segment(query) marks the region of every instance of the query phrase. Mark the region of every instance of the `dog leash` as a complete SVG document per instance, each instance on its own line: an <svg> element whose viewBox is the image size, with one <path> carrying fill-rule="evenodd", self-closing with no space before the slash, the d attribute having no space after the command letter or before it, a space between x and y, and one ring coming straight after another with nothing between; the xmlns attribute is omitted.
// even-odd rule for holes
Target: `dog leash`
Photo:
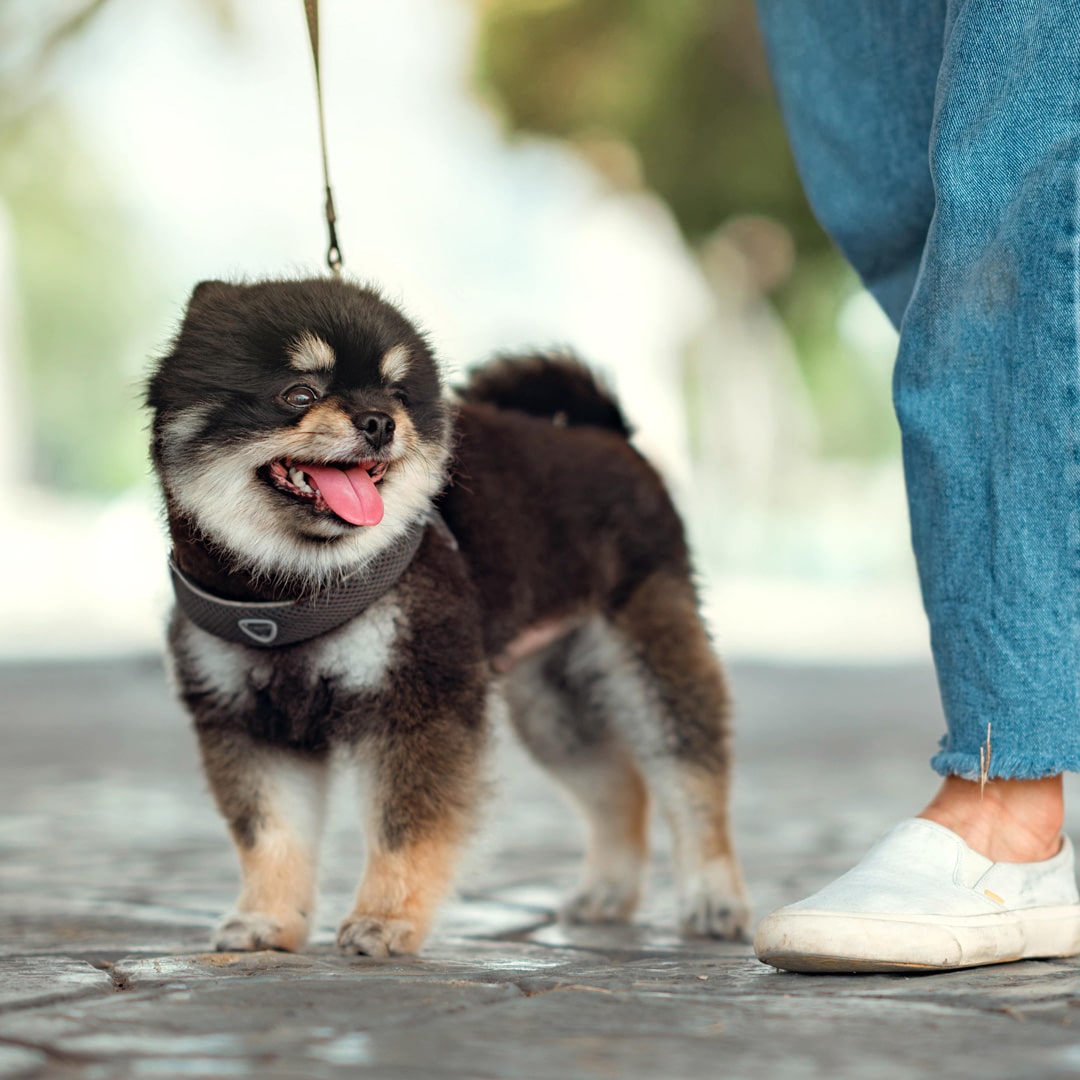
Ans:
<svg viewBox="0 0 1080 1080"><path fill-rule="evenodd" d="M318 14L318 0L304 0L304 4L314 64L314 68L322 165L325 188L325 215L328 229L329 245L326 256L329 269L335 277L340 277L343 265L343 256L336 232L336 216L329 176L328 160L320 66Z"/></svg>

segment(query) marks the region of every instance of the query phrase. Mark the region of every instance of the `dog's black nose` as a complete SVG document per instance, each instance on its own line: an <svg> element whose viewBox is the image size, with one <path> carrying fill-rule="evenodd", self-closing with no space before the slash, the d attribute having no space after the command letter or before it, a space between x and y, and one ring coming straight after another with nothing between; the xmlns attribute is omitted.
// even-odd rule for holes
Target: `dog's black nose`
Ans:
<svg viewBox="0 0 1080 1080"><path fill-rule="evenodd" d="M374 449L378 450L385 446L392 440L395 429L395 421L390 415L380 411L370 411L361 413L355 417L354 424L366 437Z"/></svg>

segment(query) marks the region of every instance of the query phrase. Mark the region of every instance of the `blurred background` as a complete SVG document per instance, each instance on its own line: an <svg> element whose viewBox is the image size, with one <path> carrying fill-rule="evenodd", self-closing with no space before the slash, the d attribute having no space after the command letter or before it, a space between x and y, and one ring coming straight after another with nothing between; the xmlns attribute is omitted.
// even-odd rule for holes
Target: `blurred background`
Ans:
<svg viewBox="0 0 1080 1080"><path fill-rule="evenodd" d="M711 625L728 656L824 661L924 659L928 650L910 550L890 383L896 340L890 326L812 221L787 150L749 0L322 0L322 57L331 168L347 273L379 284L430 332L451 379L494 350L523 345L571 345L611 379L638 430L637 444L667 475L689 524ZM0 438L8 479L0 487L4 580L0 595L0 658L89 655L158 649L168 600L159 509L147 465L139 385L150 359L165 349L195 281L321 272L325 239L312 66L300 0L6 0L0 7L0 371L7 410Z"/></svg>

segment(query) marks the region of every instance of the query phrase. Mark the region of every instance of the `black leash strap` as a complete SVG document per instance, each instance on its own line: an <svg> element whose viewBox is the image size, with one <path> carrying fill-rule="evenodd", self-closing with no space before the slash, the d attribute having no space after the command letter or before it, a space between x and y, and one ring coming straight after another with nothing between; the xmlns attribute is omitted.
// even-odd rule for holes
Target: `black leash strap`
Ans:
<svg viewBox="0 0 1080 1080"><path fill-rule="evenodd" d="M304 0L305 9L314 63L322 163L326 195L325 210L329 239L329 246L327 252L327 263L332 273L336 276L340 275L343 264L343 257L336 233L336 217L329 175L327 149L321 81L318 18L318 0Z"/></svg>

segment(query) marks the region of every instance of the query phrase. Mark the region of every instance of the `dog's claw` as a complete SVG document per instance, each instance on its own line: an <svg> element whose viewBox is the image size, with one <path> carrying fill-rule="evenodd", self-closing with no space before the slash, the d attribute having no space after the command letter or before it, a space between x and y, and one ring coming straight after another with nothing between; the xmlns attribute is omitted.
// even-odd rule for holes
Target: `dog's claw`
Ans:
<svg viewBox="0 0 1080 1080"><path fill-rule="evenodd" d="M405 919L386 919L375 916L354 915L347 918L340 927L337 938L338 948L345 954L378 957L415 953L419 944L417 930L413 923Z"/></svg>
<svg viewBox="0 0 1080 1080"><path fill-rule="evenodd" d="M273 950L294 951L303 946L307 936L307 922L299 915L292 919L279 919L272 916L256 912L234 912L225 918L214 934L212 943L215 950L221 952Z"/></svg>
<svg viewBox="0 0 1080 1080"><path fill-rule="evenodd" d="M602 881L583 888L568 898L559 911L559 920L569 924L615 924L628 922L637 906L638 894L636 887L629 888L622 882Z"/></svg>

